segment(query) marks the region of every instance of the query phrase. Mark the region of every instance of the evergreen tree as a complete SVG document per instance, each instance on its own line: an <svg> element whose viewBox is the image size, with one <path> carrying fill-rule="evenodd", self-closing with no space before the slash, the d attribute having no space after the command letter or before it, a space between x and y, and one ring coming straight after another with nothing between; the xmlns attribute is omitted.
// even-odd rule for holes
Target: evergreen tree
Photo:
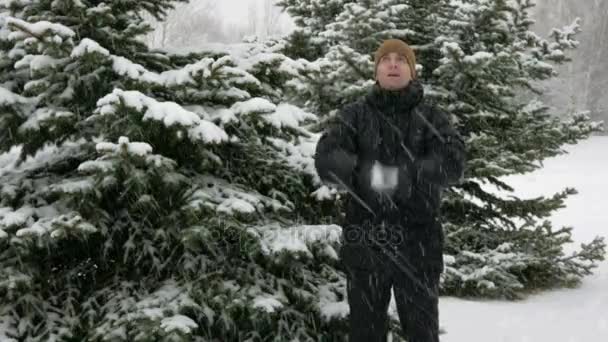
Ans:
<svg viewBox="0 0 608 342"><path fill-rule="evenodd" d="M332 115L345 104L364 94L373 82L372 54L384 38L399 38L412 45L416 52L427 99L453 114L454 123L466 139L468 162L464 183L445 190L442 217L446 234L446 270L442 276L442 293L452 295L518 298L530 291L557 286L574 286L604 258L605 242L598 237L570 255L564 255L563 246L571 241L572 227L553 228L547 218L554 211L564 206L564 200L576 190L569 188L551 196L529 199L518 198L510 194L514 190L501 177L530 172L540 168L544 159L563 153L561 146L578 142L602 127L583 113L574 113L564 121L553 115L539 99L540 91L534 87L534 82L557 76L553 65L570 61L566 51L577 47L576 34L579 30L578 22L554 31L548 41L530 31L532 21L529 16L532 0L504 0L420 1L398 0L366 1L331 1L332 6L343 9L316 18L308 2L283 0L281 4L309 36L322 38L325 54L316 60L309 61L301 71L300 81L295 82L299 103L320 116Z"/></svg>
<svg viewBox="0 0 608 342"><path fill-rule="evenodd" d="M143 19L144 11L161 18L174 2L157 0L98 2L82 0L1 1L0 5L0 249L0 341L162 341L310 340L322 335L335 340L344 333L330 319L344 312L344 280L336 269L339 226L304 226L330 207L314 199L330 195L325 189L309 195L318 182L313 167L314 136L304 127L317 117L282 101L281 83L292 74L297 63L262 46L248 50L241 59L213 51L181 55L149 50L141 39L150 29Z"/></svg>
<svg viewBox="0 0 608 342"><path fill-rule="evenodd" d="M344 5L357 2L356 0L329 0L325 1L313 0L277 0L276 5L288 10L288 12L297 26L293 33L286 38L287 43L283 50L287 56L292 57L304 58L312 61L324 55L327 51L328 45L323 37L317 35L324 30L325 26L333 22L335 18L343 9Z"/></svg>

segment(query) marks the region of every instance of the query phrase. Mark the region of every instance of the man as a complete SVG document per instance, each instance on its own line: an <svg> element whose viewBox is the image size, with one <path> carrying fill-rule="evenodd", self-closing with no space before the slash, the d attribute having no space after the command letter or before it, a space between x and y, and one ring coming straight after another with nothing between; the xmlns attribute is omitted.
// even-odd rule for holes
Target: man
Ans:
<svg viewBox="0 0 608 342"><path fill-rule="evenodd" d="M414 51L401 40L391 39L383 42L374 55L376 83L365 97L346 106L331 121L316 146L315 165L321 180L341 186L348 191L340 257L347 274L347 293L350 310L350 325L349 338L351 342L364 342L386 341L388 328L388 306L393 288L402 329L408 342L438 342L438 295L439 277L443 270L443 235L442 226L438 219L441 191L462 179L465 157L463 140L451 124L446 113L423 102L423 89L416 77L416 61Z"/></svg>

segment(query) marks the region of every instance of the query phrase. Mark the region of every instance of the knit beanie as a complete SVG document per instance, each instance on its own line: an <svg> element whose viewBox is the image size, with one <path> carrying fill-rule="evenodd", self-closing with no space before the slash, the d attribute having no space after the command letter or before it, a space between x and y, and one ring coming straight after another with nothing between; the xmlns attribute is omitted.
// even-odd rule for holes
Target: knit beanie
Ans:
<svg viewBox="0 0 608 342"><path fill-rule="evenodd" d="M378 65L382 57L392 52L394 52L398 54L406 57L409 66L411 71L412 79L416 79L416 59L415 54L411 47L401 40L399 39L389 39L384 41L374 54L374 60L375 64L374 75L375 76Z"/></svg>

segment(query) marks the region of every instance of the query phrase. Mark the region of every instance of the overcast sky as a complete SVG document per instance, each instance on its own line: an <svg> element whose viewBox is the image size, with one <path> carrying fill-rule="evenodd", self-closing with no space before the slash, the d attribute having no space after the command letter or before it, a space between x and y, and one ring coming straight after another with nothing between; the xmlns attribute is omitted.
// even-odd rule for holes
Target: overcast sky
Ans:
<svg viewBox="0 0 608 342"><path fill-rule="evenodd" d="M247 18L247 13L249 6L253 3L260 3L260 0L222 0L217 3L218 8L221 12L221 15L225 16L226 21L237 22L241 22Z"/></svg>
<svg viewBox="0 0 608 342"><path fill-rule="evenodd" d="M257 4L261 6L264 0L222 0L217 2L217 5L221 15L224 17L227 22L239 23L243 23L248 17L248 13L249 9L252 4ZM292 23L291 19L289 18L287 14L283 14L281 18L281 24L289 27ZM190 0L195 1L197 0Z"/></svg>

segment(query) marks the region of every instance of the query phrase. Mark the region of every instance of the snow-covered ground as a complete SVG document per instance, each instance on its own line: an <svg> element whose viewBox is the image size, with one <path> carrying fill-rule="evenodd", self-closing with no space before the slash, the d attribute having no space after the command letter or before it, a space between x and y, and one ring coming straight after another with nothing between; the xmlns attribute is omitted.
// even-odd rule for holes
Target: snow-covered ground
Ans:
<svg viewBox="0 0 608 342"><path fill-rule="evenodd" d="M440 324L448 332L440 338L443 342L608 342L608 261L603 261L593 275L585 278L580 288L548 291L519 302L465 300L443 296L440 300ZM566 187L575 187L579 193L569 198L564 208L554 214L551 219L555 226L574 226L573 239L576 247L582 242L589 242L596 236L608 236L608 138L598 136L566 148L570 153L546 161L544 168L528 175L509 178L507 183L515 187L519 196L526 197L541 195L550 195Z"/></svg>

